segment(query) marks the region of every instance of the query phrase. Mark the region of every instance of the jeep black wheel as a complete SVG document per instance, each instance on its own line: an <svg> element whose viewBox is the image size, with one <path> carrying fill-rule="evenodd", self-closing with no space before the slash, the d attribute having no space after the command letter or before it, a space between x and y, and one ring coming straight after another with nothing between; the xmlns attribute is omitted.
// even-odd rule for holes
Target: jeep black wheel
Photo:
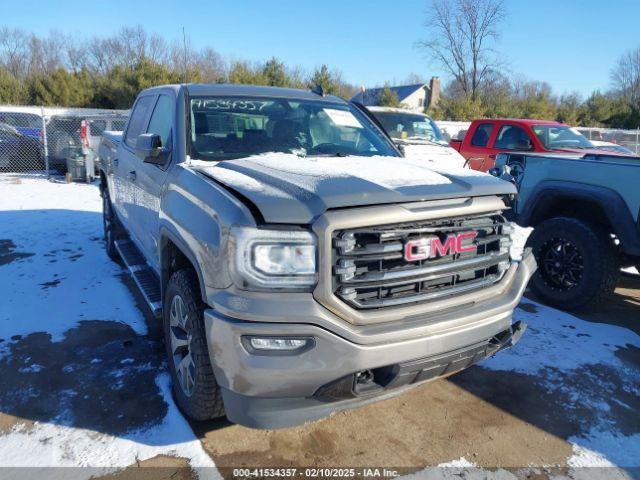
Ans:
<svg viewBox="0 0 640 480"><path fill-rule="evenodd" d="M103 225L105 245L106 252L111 259L119 263L120 259L118 252L115 245L115 241L118 237L120 231L118 223L114 213L107 189L105 187L101 192L103 204Z"/></svg>
<svg viewBox="0 0 640 480"><path fill-rule="evenodd" d="M571 310L597 303L612 293L616 285L619 273L619 264L617 250L609 234L601 228L571 217L558 217L544 221L535 228L527 242L527 246L531 247L538 264L538 268L530 283L530 287L544 302L561 309Z"/></svg>
<svg viewBox="0 0 640 480"><path fill-rule="evenodd" d="M224 416L224 411L221 392L211 366L204 328L204 305L201 300L197 277L193 269L184 269L176 272L171 276L165 293L163 313L163 322L165 342L174 395L177 404L183 413L194 420L205 420Z"/></svg>

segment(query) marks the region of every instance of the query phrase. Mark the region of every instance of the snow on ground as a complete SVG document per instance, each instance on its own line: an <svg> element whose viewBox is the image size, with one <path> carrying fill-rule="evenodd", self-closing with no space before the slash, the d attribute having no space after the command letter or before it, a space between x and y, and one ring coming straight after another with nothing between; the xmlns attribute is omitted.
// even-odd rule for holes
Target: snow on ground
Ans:
<svg viewBox="0 0 640 480"><path fill-rule="evenodd" d="M133 296L120 278L123 271L106 256L102 239L101 202L97 185L69 184L41 179L0 176L0 289L3 293L0 305L0 339L5 355L35 332L46 332L53 343L62 341L69 330L89 321L120 322L132 328L136 335L145 335L147 331L143 314L135 307ZM213 463L178 410L171 397L168 373L148 372L156 377L156 394L164 400L166 414L154 424L117 435L80 427L72 412L61 411L60 417L23 423L20 419L9 432L0 436L0 466L87 466L103 468L121 468L160 454L184 457L195 467L214 467ZM42 365L28 363L19 372L29 375L48 374ZM83 479L97 473L93 470L60 471L61 479L73 475ZM73 398L77 392L68 389L60 392L59 402L64 403L64 395ZM67 365L62 371L68 375L83 365ZM93 368L99 368L103 361L99 357L87 362ZM119 364L128 369L133 361L125 355ZM11 358L4 358L5 371L12 370ZM97 380L101 381L119 372L104 372ZM218 476L216 469L208 468L203 476ZM39 393L31 388L24 400ZM110 388L117 389L121 387L116 381ZM49 477L55 473L47 471Z"/></svg>
<svg viewBox="0 0 640 480"><path fill-rule="evenodd" d="M139 461L163 454L189 459L191 467L200 472L200 478L221 478L214 470L215 465L194 436L190 427L171 399L170 378L166 372L156 376L156 382L169 406L168 412L161 423L150 428L132 432L119 437L97 434L93 431L50 423L37 423L31 428L27 430L23 424L16 425L8 435L0 437L0 464L4 467L44 467L51 466L68 467L73 466L92 467L92 470L72 470L74 478L87 478L92 475L108 473L134 464ZM69 478L70 471L61 472L61 478ZM50 471L46 474L50 477Z"/></svg>
<svg viewBox="0 0 640 480"><path fill-rule="evenodd" d="M482 363L482 367L493 370L517 372L537 377L549 391L558 392L568 399L564 406L568 411L579 410L582 416L584 406L595 413L593 422L586 433L567 439L574 445L574 456L569 459L569 466L640 466L640 434L625 435L621 433L615 417L611 412L614 408L633 412L632 407L612 398L611 394L615 388L636 397L640 395L638 381L639 371L624 360L623 351L640 347L640 337L631 330L619 326L585 321L573 315L527 300L523 300L524 307L514 311L514 319L528 323L528 329L515 348L504 351ZM513 258L519 258L526 239L532 229L524 229L516 226L512 251Z"/></svg>
<svg viewBox="0 0 640 480"><path fill-rule="evenodd" d="M125 285L115 277L121 273L121 269L107 258L102 245L101 200L95 185L57 183L23 177L20 184L13 183L12 177L0 176L0 243L0 251L9 250L6 254L19 256L19 261L1 262L0 290L4 294L0 309L0 338L8 341L14 336L42 330L44 325L53 338L59 340L65 331L82 320L99 320L116 319L129 325L140 334L147 333L143 317L139 311L128 307L132 302L131 294Z"/></svg>

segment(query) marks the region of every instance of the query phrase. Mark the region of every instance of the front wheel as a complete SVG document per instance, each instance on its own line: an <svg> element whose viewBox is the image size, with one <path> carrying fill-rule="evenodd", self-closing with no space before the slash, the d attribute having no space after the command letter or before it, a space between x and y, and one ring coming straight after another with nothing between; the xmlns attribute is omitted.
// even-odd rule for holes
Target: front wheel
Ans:
<svg viewBox="0 0 640 480"><path fill-rule="evenodd" d="M529 283L532 290L545 302L559 309L572 310L598 303L610 295L615 288L619 274L619 262L617 249L608 233L599 227L571 217L557 217L545 221L537 225L528 239L526 246L531 247L539 267Z"/></svg>
<svg viewBox="0 0 640 480"><path fill-rule="evenodd" d="M176 272L171 276L166 290L163 309L163 321L165 344L167 349L169 368L172 380L174 396L177 404L183 413L194 420L205 420L224 416L224 410L221 391L216 381L209 357L204 326L204 305L201 300L197 277L193 269L184 269Z"/></svg>

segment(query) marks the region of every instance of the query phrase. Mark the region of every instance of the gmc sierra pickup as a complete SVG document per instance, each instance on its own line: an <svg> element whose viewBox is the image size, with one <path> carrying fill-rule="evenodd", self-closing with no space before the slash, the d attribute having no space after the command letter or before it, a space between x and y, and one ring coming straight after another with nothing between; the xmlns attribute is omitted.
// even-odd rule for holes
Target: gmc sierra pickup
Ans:
<svg viewBox="0 0 640 480"><path fill-rule="evenodd" d="M186 416L202 420L226 414L231 421L258 428L279 428L320 418L333 412L393 396L421 382L454 373L514 344L526 327L511 318L536 264L528 251L517 264L509 256L511 226L502 215L506 201L517 192L512 184L485 174L462 169L434 171L425 162L405 159L366 108L321 92L246 86L192 84L156 87L139 93L124 133L106 132L100 150L105 239L108 255L127 266L156 317L162 319L175 399Z"/></svg>

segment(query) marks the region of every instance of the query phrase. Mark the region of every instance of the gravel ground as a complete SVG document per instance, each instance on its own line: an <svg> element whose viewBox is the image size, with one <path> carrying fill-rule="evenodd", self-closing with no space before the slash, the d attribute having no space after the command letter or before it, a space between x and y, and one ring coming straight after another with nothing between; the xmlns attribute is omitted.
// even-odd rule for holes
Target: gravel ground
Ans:
<svg viewBox="0 0 640 480"><path fill-rule="evenodd" d="M595 310L575 316L544 306L527 296L514 314L530 326L517 347L452 377L422 385L401 396L300 427L274 431L252 430L222 421L189 424L180 414L171 398L160 329L148 316L127 276L105 256L101 234L101 205L96 186L5 176L0 177L0 366L0 465L4 467L86 467L46 470L48 478L86 478L103 474L115 478L158 478L233 477L233 467L374 466L436 478L463 474L472 478L534 476L625 478L640 474L640 431L638 381L640 370L640 276L631 273L622 278L613 300ZM4 470L18 477L41 476L38 470ZM520 229L517 245L523 245L527 232ZM442 464L448 469L428 470Z"/></svg>

